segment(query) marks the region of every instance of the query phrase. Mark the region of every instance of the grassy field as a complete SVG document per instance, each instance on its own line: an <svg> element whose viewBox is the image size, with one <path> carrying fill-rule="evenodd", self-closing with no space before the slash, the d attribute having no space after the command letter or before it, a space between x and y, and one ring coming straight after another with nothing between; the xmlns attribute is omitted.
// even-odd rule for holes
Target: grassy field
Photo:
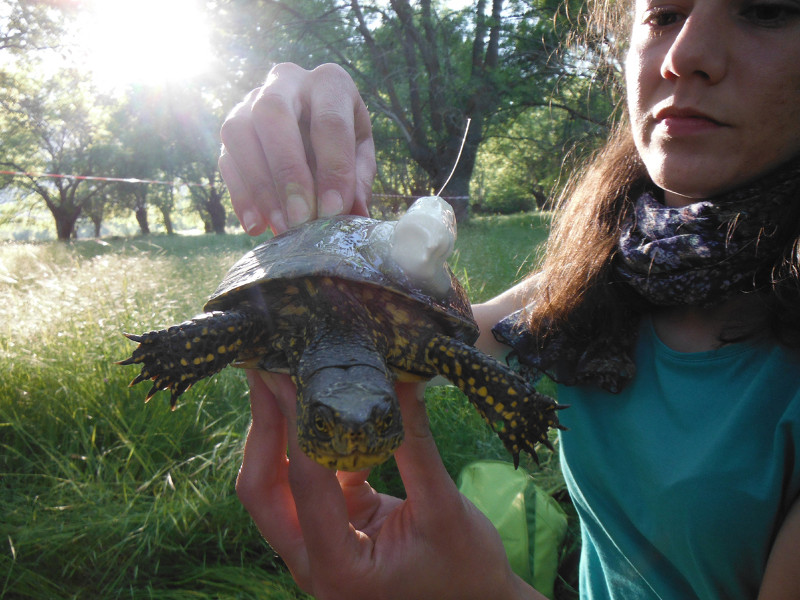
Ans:
<svg viewBox="0 0 800 600"><path fill-rule="evenodd" d="M233 368L195 386L173 413L164 394L143 406L146 387L127 388L137 369L112 364L127 356L133 345L120 334L178 322L197 312L231 263L257 242L242 235L81 241L73 244L0 244L0 513L0 598L149 598L166 599L229 598L278 599L302 598L279 560L261 538L237 500L233 489L249 418L244 375ZM461 231L453 265L475 301L488 298L520 278L536 262L535 246L546 237L546 219L536 214L513 217L477 219ZM503 448L460 394L449 386L427 391L432 426L448 468L454 477L464 464L478 458L509 459ZM544 464L537 476L544 486L564 497L556 459L543 451ZM377 488L395 493L403 493L392 461L371 475ZM566 569L574 559L574 547L566 551ZM562 585L563 598L573 597L568 585Z"/></svg>

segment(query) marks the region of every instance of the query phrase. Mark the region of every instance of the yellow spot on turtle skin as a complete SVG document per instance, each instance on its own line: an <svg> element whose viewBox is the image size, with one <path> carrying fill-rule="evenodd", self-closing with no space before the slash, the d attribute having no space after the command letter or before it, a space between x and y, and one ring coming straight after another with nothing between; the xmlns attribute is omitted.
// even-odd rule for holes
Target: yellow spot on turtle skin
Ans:
<svg viewBox="0 0 800 600"><path fill-rule="evenodd" d="M188 361L184 358L183 357L180 361L180 364L183 366L187 366L189 365Z"/></svg>
<svg viewBox="0 0 800 600"><path fill-rule="evenodd" d="M203 359L199 357L198 357L193 360L193 364L198 366L203 363Z"/></svg>
<svg viewBox="0 0 800 600"><path fill-rule="evenodd" d="M408 324L412 321L408 312L402 309L398 309L392 313L392 318L396 326L403 326Z"/></svg>
<svg viewBox="0 0 800 600"><path fill-rule="evenodd" d="M316 294L316 290L313 284L310 280L306 279L303 282L305 286L308 293L313 295ZM328 278L322 280L323 284L330 281Z"/></svg>
<svg viewBox="0 0 800 600"><path fill-rule="evenodd" d="M307 315L309 311L307 307L302 305L292 305L281 308L281 315L292 316L298 317Z"/></svg>
<svg viewBox="0 0 800 600"><path fill-rule="evenodd" d="M206 362L213 362L215 359L215 355L210 353L206 356Z"/></svg>
<svg viewBox="0 0 800 600"><path fill-rule="evenodd" d="M475 378L471 377L468 380L467 378L467 382L469 386L474 387L474 386L476 382Z"/></svg>
<svg viewBox="0 0 800 600"><path fill-rule="evenodd" d="M204 327L201 331L201 335L205 336L208 335L208 331L209 331L207 327Z"/></svg>
<svg viewBox="0 0 800 600"><path fill-rule="evenodd" d="M512 387L508 387L507 392L506 392L508 396L515 396L518 394L516 390Z"/></svg>
<svg viewBox="0 0 800 600"><path fill-rule="evenodd" d="M227 329L228 332L230 333L234 333L236 331L236 327L232 326L229 326Z"/></svg>
<svg viewBox="0 0 800 600"><path fill-rule="evenodd" d="M225 354L227 350L225 346L223 345L222 345L217 348L217 353L220 354Z"/></svg>
<svg viewBox="0 0 800 600"><path fill-rule="evenodd" d="M486 387L482 386L481 388L477 389L476 393L480 396L486 398L488 395L488 391Z"/></svg>
<svg viewBox="0 0 800 600"><path fill-rule="evenodd" d="M192 344L190 341L187 341L185 345L185 349L187 350L191 350Z"/></svg>
<svg viewBox="0 0 800 600"><path fill-rule="evenodd" d="M455 365L455 374L460 377L462 374L462 368L460 363L456 362Z"/></svg>
<svg viewBox="0 0 800 600"><path fill-rule="evenodd" d="M443 373L444 374L446 375L450 373L450 369L448 365L447 364L443 364L445 365L442 365L442 369L441 369Z"/></svg>

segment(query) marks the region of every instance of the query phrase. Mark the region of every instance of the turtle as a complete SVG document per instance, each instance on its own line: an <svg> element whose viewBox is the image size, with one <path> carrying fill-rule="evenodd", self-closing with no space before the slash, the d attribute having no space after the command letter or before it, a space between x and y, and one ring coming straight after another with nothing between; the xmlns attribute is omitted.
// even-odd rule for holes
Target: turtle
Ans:
<svg viewBox="0 0 800 600"><path fill-rule="evenodd" d="M562 407L502 362L478 350L474 345L479 333L466 292L447 264L443 265L451 283L445 293L437 297L421 289L370 243L385 221L360 216L346 215L311 221L261 243L234 264L205 305L203 313L177 325L137 335L123 334L138 344L131 356L117 364L142 366L130 386L152 379L147 401L160 390L169 390L171 407L175 408L178 398L195 383L218 372L229 365L290 374L298 389L297 434L302 452L330 469L357 471L385 462L403 440L403 426L394 387L395 381L423 381L440 374L462 390L508 449L517 468L520 451L526 451L538 462L535 446L538 442L552 449L548 436L549 427L561 428L556 412Z"/></svg>

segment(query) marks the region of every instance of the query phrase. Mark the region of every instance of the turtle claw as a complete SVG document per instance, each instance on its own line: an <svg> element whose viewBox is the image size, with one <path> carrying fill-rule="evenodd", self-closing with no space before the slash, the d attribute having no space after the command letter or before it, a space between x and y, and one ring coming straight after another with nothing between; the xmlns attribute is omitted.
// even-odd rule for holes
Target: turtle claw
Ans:
<svg viewBox="0 0 800 600"><path fill-rule="evenodd" d="M540 439L540 443L550 450L552 452L556 451L553 445L547 437L543 435Z"/></svg>
<svg viewBox="0 0 800 600"><path fill-rule="evenodd" d="M150 390L147 394L145 398L145 403L148 403L153 396L162 389L165 389L160 387L159 387L157 383L152 386ZM142 381L145 379L141 379Z"/></svg>
<svg viewBox="0 0 800 600"><path fill-rule="evenodd" d="M150 378L146 376L140 373L140 374L135 377L129 384L128 387L132 387L144 381L149 379Z"/></svg>

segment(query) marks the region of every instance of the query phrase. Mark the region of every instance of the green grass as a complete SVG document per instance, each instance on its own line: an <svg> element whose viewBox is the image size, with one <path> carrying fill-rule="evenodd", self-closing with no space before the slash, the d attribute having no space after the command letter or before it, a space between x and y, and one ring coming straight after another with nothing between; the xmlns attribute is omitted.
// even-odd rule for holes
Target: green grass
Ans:
<svg viewBox="0 0 800 600"><path fill-rule="evenodd" d="M112 364L127 355L133 345L120 334L178 322L197 312L231 263L257 242L241 235L83 241L73 244L3 244L0 251L0 465L0 598L230 598L279 599L302 598L281 563L260 536L236 498L233 488L250 417L243 373L232 368L194 387L172 413L163 394L144 406L145 387L127 388L135 370ZM454 265L475 300L487 299L515 281L534 263L536 242L547 235L539 215L476 220L461 231ZM430 388L427 395L432 426L448 470L455 476L464 464L478 458L508 459L506 452L459 392L450 387ZM556 458L542 451L543 467L536 477L552 492L564 496ZM373 472L375 487L395 493L403 492L392 461ZM575 552L570 545L566 564Z"/></svg>

